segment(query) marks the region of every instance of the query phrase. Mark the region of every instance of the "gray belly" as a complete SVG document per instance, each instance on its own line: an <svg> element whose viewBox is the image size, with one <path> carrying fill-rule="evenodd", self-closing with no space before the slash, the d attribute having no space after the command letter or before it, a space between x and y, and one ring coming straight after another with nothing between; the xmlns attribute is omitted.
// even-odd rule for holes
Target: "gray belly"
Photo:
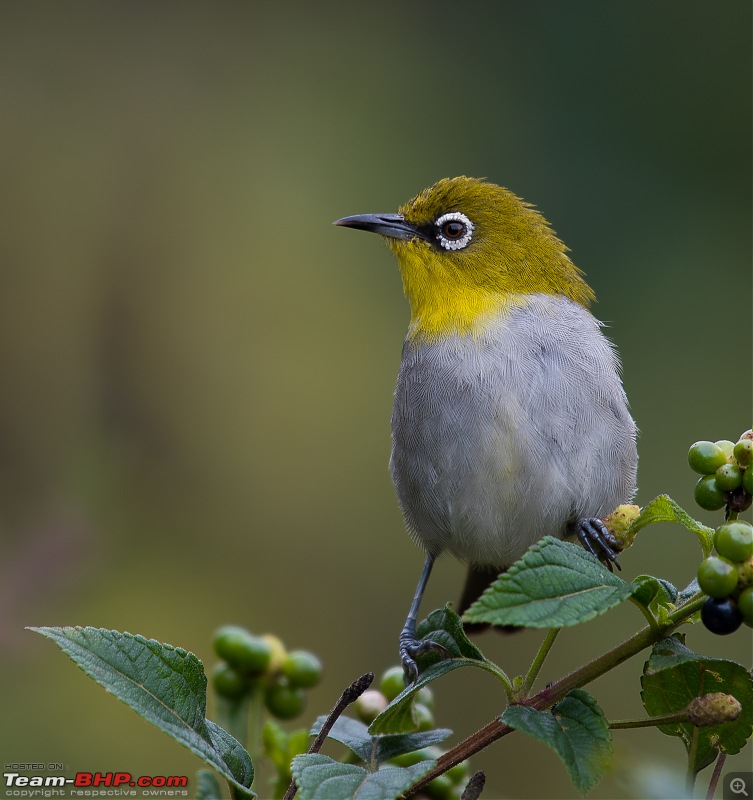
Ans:
<svg viewBox="0 0 753 800"><path fill-rule="evenodd" d="M637 463L634 423L629 413L613 350L588 311L564 298L538 295L525 307L493 321L479 337L453 336L439 343L405 343L392 418L391 472L409 531L434 555L446 551L471 564L508 565L545 534L563 536L569 524L583 517L603 516L634 495Z"/></svg>

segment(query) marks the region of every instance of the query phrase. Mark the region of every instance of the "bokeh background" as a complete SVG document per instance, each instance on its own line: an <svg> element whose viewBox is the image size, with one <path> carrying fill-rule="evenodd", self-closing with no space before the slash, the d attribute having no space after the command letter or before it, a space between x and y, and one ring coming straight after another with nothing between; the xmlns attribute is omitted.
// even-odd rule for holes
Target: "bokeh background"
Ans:
<svg viewBox="0 0 753 800"><path fill-rule="evenodd" d="M87 624L137 632L188 648L211 665L211 631L231 621L317 652L326 664L325 681L311 694L304 725L328 708L352 677L395 664L397 639L423 558L405 534L387 471L391 399L407 317L397 269L377 238L333 228L330 221L353 212L390 211L441 176L483 175L535 203L549 218L600 297L596 310L622 354L626 387L640 430L640 504L665 491L691 510L694 478L685 462L686 447L697 438L734 438L751 425L751 11L749 3L506 0L460 4L440 0L432 3L4 3L0 9L0 207L0 761L65 762L73 770L192 775L200 762L92 683L47 641L24 630L27 625ZM674 797L685 756L681 743L650 730L617 734L615 768L593 793L595 797ZM545 747L515 735L473 761L489 771L486 797L574 798L562 765ZM673 525L651 528L622 559L625 578L648 572L685 584L700 558L694 538ZM437 687L438 721L465 736L501 710L501 699L491 677L460 670ZM643 618L627 606L561 636L541 678L549 681L637 629ZM640 658L591 686L610 719L640 715ZM522 672L540 640L533 632L478 641L512 673ZM750 661L750 630L722 640L694 627L687 644L703 652ZM423 611L457 599L463 568L448 560L438 565ZM750 744L726 769L750 769Z"/></svg>

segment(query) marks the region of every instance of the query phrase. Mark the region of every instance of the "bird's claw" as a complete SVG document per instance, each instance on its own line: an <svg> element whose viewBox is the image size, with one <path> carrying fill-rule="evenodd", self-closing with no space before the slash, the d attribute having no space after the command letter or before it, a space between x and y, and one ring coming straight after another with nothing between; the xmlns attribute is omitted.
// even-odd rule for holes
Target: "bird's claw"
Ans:
<svg viewBox="0 0 753 800"><path fill-rule="evenodd" d="M603 521L597 518L582 519L577 523L576 534L583 547L590 553L605 564L609 570L613 572L613 564L618 570L622 569L617 560L621 548L619 543L609 531Z"/></svg>
<svg viewBox="0 0 753 800"><path fill-rule="evenodd" d="M418 639L414 636L401 636L399 652L404 674L406 688L412 686L417 680L419 675L419 671L416 659L428 652L433 651L439 652L443 658L447 658L451 655L444 646L430 639Z"/></svg>

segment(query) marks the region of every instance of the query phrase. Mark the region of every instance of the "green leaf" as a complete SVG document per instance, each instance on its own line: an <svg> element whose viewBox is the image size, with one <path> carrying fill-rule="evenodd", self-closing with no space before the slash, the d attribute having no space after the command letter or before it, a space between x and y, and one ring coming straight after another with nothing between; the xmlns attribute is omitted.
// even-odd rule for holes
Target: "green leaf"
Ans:
<svg viewBox="0 0 753 800"><path fill-rule="evenodd" d="M679 597L679 593L676 587L668 581L648 575L640 575L633 580L632 585L636 587L632 596L633 601L648 609L655 617L661 621L665 618L668 611L674 609Z"/></svg>
<svg viewBox="0 0 753 800"><path fill-rule="evenodd" d="M328 736L343 744L351 750L368 765L375 766L402 754L415 751L438 743L448 738L453 732L449 729L434 729L429 731L371 736L365 723L344 716L337 719ZM321 715L315 722L310 732L310 736L317 736L327 718Z"/></svg>
<svg viewBox="0 0 753 800"><path fill-rule="evenodd" d="M368 731L373 735L415 731L416 724L412 714L414 696L418 690L432 681L456 669L467 666L472 666L484 669L493 674L497 674L497 668L490 662L486 660L480 650L471 643L464 632L462 622L458 614L448 605L443 609L434 611L418 626L417 635L421 638L428 638L441 644L447 651L450 657L443 659L442 654L431 652L419 657L418 662L420 671L419 678L415 683L403 690L371 724Z"/></svg>
<svg viewBox="0 0 753 800"><path fill-rule="evenodd" d="M583 794L587 793L601 778L611 762L612 754L611 735L607 721L594 698L582 689L574 689L550 711L541 711L522 705L510 705L501 716L501 721L521 731L546 744L555 751L567 769L574 786Z"/></svg>
<svg viewBox="0 0 753 800"><path fill-rule="evenodd" d="M605 612L627 599L638 588L610 572L596 559L579 546L548 536L530 548L506 573L502 574L466 612L464 619L471 622L486 622L495 625L514 625L536 628L556 628L577 625Z"/></svg>
<svg viewBox="0 0 753 800"><path fill-rule="evenodd" d="M695 762L692 767L696 773L716 760L718 750L731 755L738 753L750 737L753 730L753 680L745 667L730 660L701 656L686 648L680 636L676 635L657 642L645 666L642 681L642 697L644 706L650 717L681 711L696 697L715 692L733 695L742 705L741 715L734 721L698 729L698 743ZM689 753L693 727L689 722L658 726L663 733L681 738Z"/></svg>
<svg viewBox="0 0 753 800"><path fill-rule="evenodd" d="M627 536L636 534L641 529L648 525L663 522L677 522L688 530L696 535L702 549L704 558L709 556L712 551L714 530L694 519L672 499L666 495L660 495L646 505L628 528Z"/></svg>
<svg viewBox="0 0 753 800"><path fill-rule="evenodd" d="M214 772L203 769L198 771L197 776L198 784L196 794L197 800L222 800L222 794L221 789Z"/></svg>
<svg viewBox="0 0 753 800"><path fill-rule="evenodd" d="M206 678L202 663L192 653L139 635L89 627L37 627L30 629L52 640L92 678L146 719L196 754L239 789L249 795L254 772L250 758L241 744L220 727L206 719Z"/></svg>
<svg viewBox="0 0 753 800"><path fill-rule="evenodd" d="M407 768L391 767L384 767L375 772L371 772L359 766L344 764L320 754L304 754L293 759L292 772L298 786L301 800L395 800L418 779L430 771L435 765L436 761L428 760Z"/></svg>

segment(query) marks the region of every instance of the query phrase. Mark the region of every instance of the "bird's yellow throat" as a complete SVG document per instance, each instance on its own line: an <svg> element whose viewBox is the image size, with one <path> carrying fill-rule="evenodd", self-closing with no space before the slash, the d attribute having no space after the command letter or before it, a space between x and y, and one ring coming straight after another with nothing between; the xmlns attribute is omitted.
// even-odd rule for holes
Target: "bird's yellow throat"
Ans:
<svg viewBox="0 0 753 800"><path fill-rule="evenodd" d="M398 261L411 312L409 337L432 341L456 334L480 334L491 317L525 305L529 296L538 293L563 295L587 307L594 298L593 292L566 254L566 249L542 215L507 189L471 178L457 178L438 182L399 209L406 222L419 228L434 222L441 213L460 212L473 222L471 241L461 249L447 249L419 238L387 240Z"/></svg>

